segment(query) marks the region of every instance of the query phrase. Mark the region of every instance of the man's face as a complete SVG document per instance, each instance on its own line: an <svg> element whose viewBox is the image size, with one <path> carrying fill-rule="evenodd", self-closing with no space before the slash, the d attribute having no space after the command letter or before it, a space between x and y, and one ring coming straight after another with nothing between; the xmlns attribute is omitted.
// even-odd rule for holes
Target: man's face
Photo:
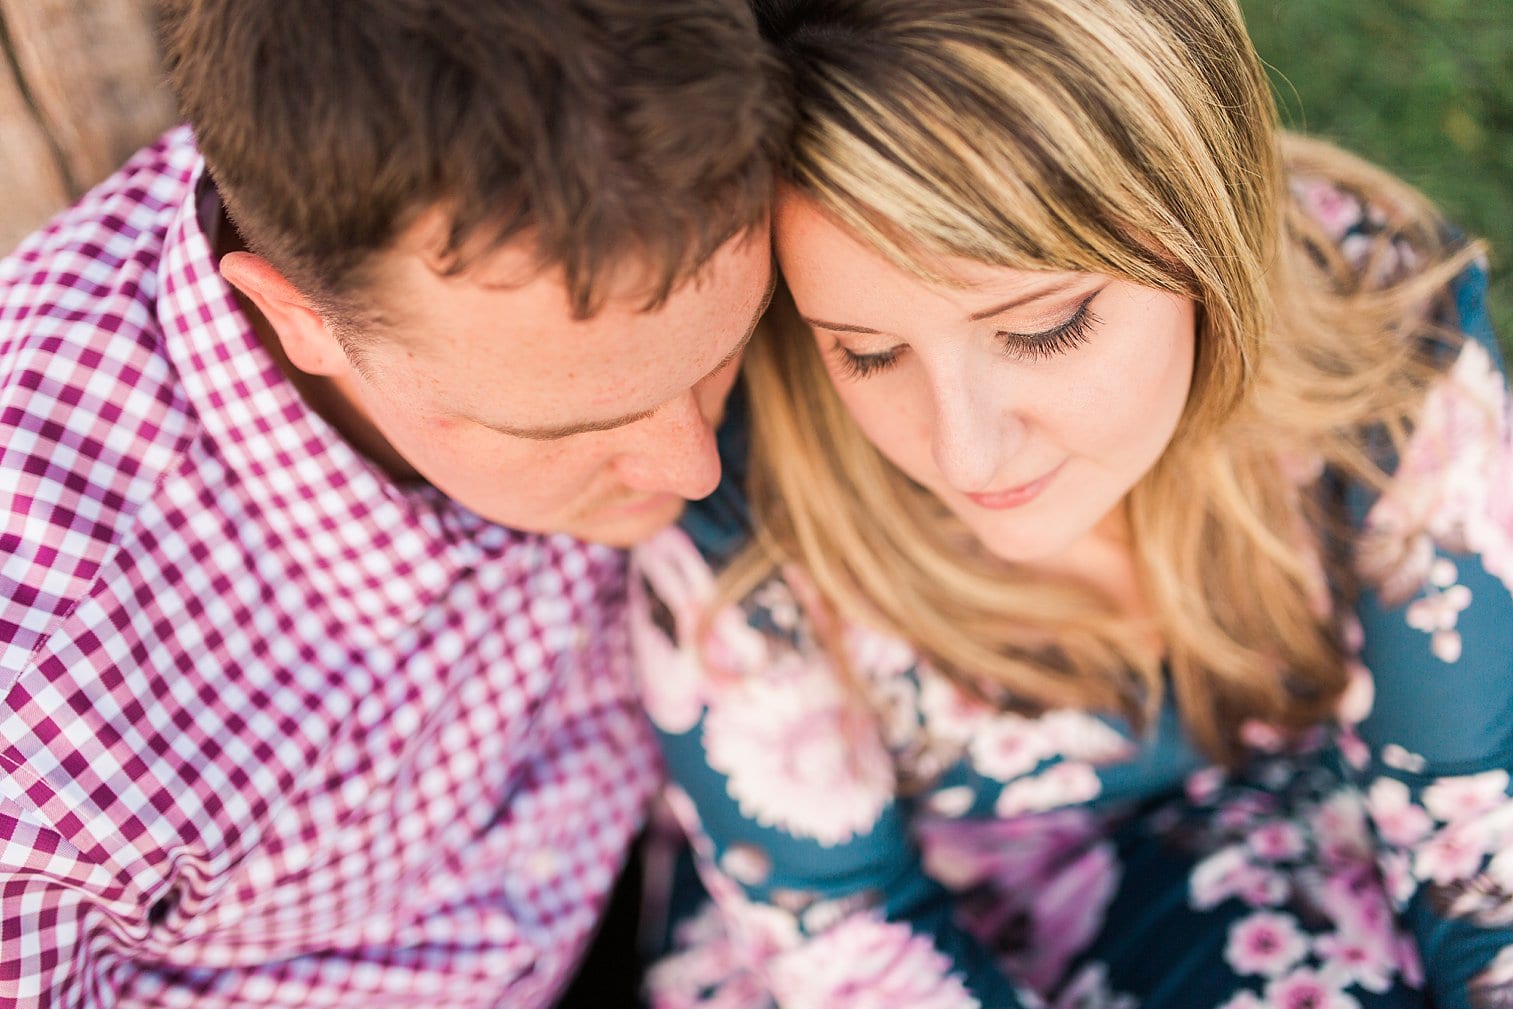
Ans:
<svg viewBox="0 0 1513 1009"><path fill-rule="evenodd" d="M527 252L508 246L456 276L444 276L427 250L435 247L435 222L422 222L376 264L371 288L384 332L363 345L355 366L332 379L412 469L458 502L496 523L531 532L561 532L603 544L627 547L676 519L683 501L708 495L719 481L714 434L745 343L770 296L773 272L766 224L727 243L658 309L645 312L645 280L626 271L618 277L602 310L588 320L573 319L561 273L533 271Z"/></svg>

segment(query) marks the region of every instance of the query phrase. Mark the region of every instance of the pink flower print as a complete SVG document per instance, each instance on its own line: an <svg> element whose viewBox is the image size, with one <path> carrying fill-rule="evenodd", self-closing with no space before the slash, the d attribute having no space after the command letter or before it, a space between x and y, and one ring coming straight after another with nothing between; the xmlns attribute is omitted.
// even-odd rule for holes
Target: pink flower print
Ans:
<svg viewBox="0 0 1513 1009"><path fill-rule="evenodd" d="M926 665L919 668L920 688L919 703L926 733L940 744L963 747L971 741L982 724L992 719L995 713L979 699L967 693L941 673Z"/></svg>
<svg viewBox="0 0 1513 1009"><path fill-rule="evenodd" d="M1005 970L1033 986L1048 988L1097 933L1117 887L1120 869L1111 844L1102 840L1101 823L1084 809L1061 809L1035 816L969 821L930 819L920 822L918 836L926 872L951 889L970 894L957 906L963 925L987 947L1001 949Z"/></svg>
<svg viewBox="0 0 1513 1009"><path fill-rule="evenodd" d="M1287 975L1270 981L1264 988L1265 1005L1272 1009L1360 1009L1359 1001L1343 991L1341 987L1316 971L1307 969L1298 969Z"/></svg>
<svg viewBox="0 0 1513 1009"><path fill-rule="evenodd" d="M1069 864L1060 867L1031 900L1031 940L1019 954L1007 957L1010 975L1022 979L1037 991L1046 991L1063 976L1070 962L1093 941L1103 924L1107 908L1114 896L1121 870L1110 844L1095 846Z"/></svg>
<svg viewBox="0 0 1513 1009"><path fill-rule="evenodd" d="M1353 660L1346 663L1348 677L1347 686L1338 703L1338 717L1344 724L1352 726L1358 725L1368 717L1373 709L1375 697L1374 678L1370 672L1361 662Z"/></svg>
<svg viewBox="0 0 1513 1009"><path fill-rule="evenodd" d="M1412 858L1407 852L1395 851L1384 851L1379 857L1379 863L1386 895L1396 908L1400 911L1404 908L1417 890L1418 882L1412 871Z"/></svg>
<svg viewBox="0 0 1513 1009"><path fill-rule="evenodd" d="M1430 569L1436 556L1433 542L1414 517L1408 515L1406 506L1393 503L1384 504L1380 500L1368 518L1364 533L1357 541L1355 563L1365 583L1376 587L1385 606L1402 606L1415 596L1427 581Z"/></svg>
<svg viewBox="0 0 1513 1009"><path fill-rule="evenodd" d="M739 607L727 605L714 615L707 638L701 642L697 636L714 593L714 574L685 533L673 527L659 534L633 552L634 571L640 577L632 577L628 605L631 640L643 702L653 722L668 733L687 733L696 723L713 688L731 677L755 674L770 668L764 636L749 626ZM642 583L643 579L671 614L676 630L671 638L653 621L651 599Z"/></svg>
<svg viewBox="0 0 1513 1009"><path fill-rule="evenodd" d="M1509 772L1503 769L1497 769L1477 774L1439 778L1422 792L1423 805L1439 821L1453 823L1476 817L1508 802Z"/></svg>
<svg viewBox="0 0 1513 1009"><path fill-rule="evenodd" d="M1468 545L1480 555L1485 569L1513 591L1513 431L1505 424L1502 441L1494 467L1488 474L1489 493L1483 509L1472 517L1468 531Z"/></svg>
<svg viewBox="0 0 1513 1009"><path fill-rule="evenodd" d="M813 936L835 927L850 916L876 908L882 901L882 894L875 890L864 890L832 899L814 899L814 894L801 892L810 902L799 911L801 925L806 933Z"/></svg>
<svg viewBox="0 0 1513 1009"><path fill-rule="evenodd" d="M1252 719L1243 723L1240 728L1241 741L1249 748L1263 753L1279 753L1284 749L1289 738L1276 726Z"/></svg>
<svg viewBox="0 0 1513 1009"><path fill-rule="evenodd" d="M1443 588L1436 586L1426 589L1426 594L1409 605L1405 614L1405 621L1410 626L1431 635L1431 651L1442 663L1453 664L1459 660L1462 649L1461 637L1456 629L1460 613L1468 607L1472 600L1471 590L1462 585L1452 584ZM1437 562L1431 569L1431 585L1435 572L1443 562Z"/></svg>
<svg viewBox="0 0 1513 1009"><path fill-rule="evenodd" d="M942 816L954 818L963 816L970 811L975 802L976 792L971 786L961 785L941 789L931 794L927 801L928 808L933 813Z"/></svg>
<svg viewBox="0 0 1513 1009"><path fill-rule="evenodd" d="M689 731L697 722L704 708L704 676L697 654L691 649L685 650L652 622L650 598L639 579L632 579L628 599L628 610L631 643L635 657L635 667L642 701L652 721L666 732L678 734Z"/></svg>
<svg viewBox="0 0 1513 1009"><path fill-rule="evenodd" d="M652 586L677 617L695 615L702 604L713 596L715 580L713 573L687 534L675 527L663 531L637 548L631 555L636 569Z"/></svg>
<svg viewBox="0 0 1513 1009"><path fill-rule="evenodd" d="M1491 849L1489 832L1484 824L1476 820L1445 827L1416 850L1412 870L1419 879L1440 884L1446 884L1470 878L1478 872L1484 857Z"/></svg>
<svg viewBox="0 0 1513 1009"><path fill-rule="evenodd" d="M698 813L697 806L685 790L676 784L670 783L665 786L661 795L662 805L689 838L691 846L695 854L707 860L712 860L714 856L714 849L708 838Z"/></svg>
<svg viewBox="0 0 1513 1009"><path fill-rule="evenodd" d="M1368 862L1374 853L1361 797L1352 789L1341 789L1334 792L1315 809L1310 820L1320 858L1327 865L1358 865Z"/></svg>
<svg viewBox="0 0 1513 1009"><path fill-rule="evenodd" d="M737 882L745 886L758 886L766 882L771 872L771 858L763 849L750 844L734 844L729 847L719 861L721 871Z"/></svg>
<svg viewBox="0 0 1513 1009"><path fill-rule="evenodd" d="M1513 849L1504 845L1483 870L1485 880L1493 894L1479 910L1479 918L1482 922L1502 926L1513 924L1513 902L1506 895L1513 894Z"/></svg>
<svg viewBox="0 0 1513 1009"><path fill-rule="evenodd" d="M690 1006L727 1006L731 1009L749 1009L771 1005L761 973L766 963L785 950L796 948L802 940L793 915L773 906L751 903L729 880L700 863L701 875L713 900L677 927L673 939L674 954L659 961L647 974L646 985L652 1005L660 1009L683 1009Z"/></svg>
<svg viewBox="0 0 1513 1009"><path fill-rule="evenodd" d="M1468 991L1473 1007L1494 1007L1507 1004L1508 995L1513 992L1513 944L1501 950L1483 970L1471 980Z"/></svg>
<svg viewBox="0 0 1513 1009"><path fill-rule="evenodd" d="M1185 781L1185 792L1188 800L1197 805L1207 805L1216 797L1228 777L1224 769L1217 766L1210 766L1191 773Z"/></svg>
<svg viewBox="0 0 1513 1009"><path fill-rule="evenodd" d="M919 687L907 674L921 665L919 654L899 639L856 623L847 623L844 629L843 645L850 667L863 682L882 727L883 735L891 749L904 750L920 736Z"/></svg>
<svg viewBox="0 0 1513 1009"><path fill-rule="evenodd" d="M1395 942L1395 961L1398 965L1402 980L1408 987L1418 989L1424 986L1425 979L1421 957L1417 941L1411 934L1399 933Z"/></svg>
<svg viewBox="0 0 1513 1009"><path fill-rule="evenodd" d="M1243 990L1236 993L1228 1000L1217 1009L1267 1009L1267 1004L1256 994L1247 990Z"/></svg>
<svg viewBox="0 0 1513 1009"><path fill-rule="evenodd" d="M868 684L868 698L875 712L881 734L888 748L896 752L907 751L915 742L921 742L918 709L918 689L908 678L901 676L880 682L874 681Z"/></svg>
<svg viewBox="0 0 1513 1009"><path fill-rule="evenodd" d="M1340 732L1336 741L1342 756L1348 766L1358 771L1365 769L1369 763L1371 754L1368 746L1354 730L1346 728Z"/></svg>
<svg viewBox="0 0 1513 1009"><path fill-rule="evenodd" d="M1222 848L1206 857L1195 866L1189 877L1189 904L1199 910L1211 909L1238 892L1240 881L1251 871L1257 869L1250 862L1246 848L1242 843Z"/></svg>
<svg viewBox="0 0 1513 1009"><path fill-rule="evenodd" d="M1238 975L1252 974L1275 978L1292 969L1309 951L1308 937L1297 927L1296 920L1289 914L1264 911L1254 913L1237 921L1231 926L1224 954L1226 961Z"/></svg>
<svg viewBox="0 0 1513 1009"><path fill-rule="evenodd" d="M1395 919L1382 886L1371 864L1367 863L1351 869L1331 871L1325 876L1322 887L1316 891L1316 896L1326 915L1340 933L1377 951L1381 957L1389 959L1395 927Z"/></svg>
<svg viewBox="0 0 1513 1009"><path fill-rule="evenodd" d="M680 926L675 941L675 952L662 958L646 972L645 988L650 1009L761 1009L771 1006L771 1002L746 950L740 949L725 929L724 919L715 905L706 905L697 915Z"/></svg>
<svg viewBox="0 0 1513 1009"><path fill-rule="evenodd" d="M1314 942L1314 953L1321 963L1321 974L1342 988L1355 984L1368 991L1379 993L1388 992L1397 969L1389 945L1364 941L1338 932L1317 937Z"/></svg>
<svg viewBox="0 0 1513 1009"><path fill-rule="evenodd" d="M1341 615L1339 633L1342 648L1346 654L1357 657L1365 645L1365 632L1364 627L1358 616L1348 612Z"/></svg>
<svg viewBox="0 0 1513 1009"><path fill-rule="evenodd" d="M1421 773L1427 765L1427 761L1423 756L1410 752L1398 744L1393 743L1382 747L1382 761L1386 766L1411 773Z"/></svg>
<svg viewBox="0 0 1513 1009"><path fill-rule="evenodd" d="M1083 809L1061 809L1034 816L1008 820L992 819L965 820L922 818L916 828L926 872L946 886L959 891L984 885L1006 895L1026 894L1049 879L1056 866L1066 865L1097 844L1103 833L1099 821Z"/></svg>
<svg viewBox="0 0 1513 1009"><path fill-rule="evenodd" d="M1300 857L1306 852L1307 846L1302 832L1294 823L1284 820L1278 820L1258 826L1250 835L1247 843L1257 857L1271 861L1283 861Z"/></svg>
<svg viewBox="0 0 1513 1009"><path fill-rule="evenodd" d="M1468 340L1453 367L1425 398L1415 430L1404 451L1392 484L1368 513L1359 566L1369 582L1380 586L1385 604L1405 604L1432 575L1433 556L1426 538L1452 551L1481 554L1484 566L1513 589L1513 504L1507 500L1513 481L1513 462L1504 379L1484 347ZM1445 655L1455 652L1452 637L1442 634L1439 648ZM1438 623L1445 618L1440 613L1417 616L1419 623Z"/></svg>
<svg viewBox="0 0 1513 1009"><path fill-rule="evenodd" d="M1255 907L1277 906L1283 903L1289 896L1291 889L1286 876L1278 872L1256 865L1247 865L1238 872L1234 881L1236 896L1249 905Z"/></svg>
<svg viewBox="0 0 1513 1009"><path fill-rule="evenodd" d="M1073 709L1054 709L1039 717L1039 724L1053 750L1070 760L1101 764L1127 759L1134 754L1135 748L1131 740L1099 718L1086 712Z"/></svg>
<svg viewBox="0 0 1513 1009"><path fill-rule="evenodd" d="M779 661L787 667L772 677L746 679L722 695L710 708L703 727L708 764L728 777L727 789L745 815L765 826L776 827L829 846L841 843L869 830L892 798L895 782L891 759L879 738L877 724L840 683L822 656L806 657L787 652Z"/></svg>
<svg viewBox="0 0 1513 1009"><path fill-rule="evenodd" d="M789 633L799 629L804 614L789 580L782 578L771 578L753 591L749 598L750 604L765 611L774 626ZM791 574L785 568L784 575Z"/></svg>
<svg viewBox="0 0 1513 1009"><path fill-rule="evenodd" d="M1003 789L995 805L995 811L999 817L1007 818L1085 803L1096 797L1101 791L1101 782L1095 770L1087 764L1064 762L1053 766L1038 774L1015 781Z"/></svg>
<svg viewBox="0 0 1513 1009"><path fill-rule="evenodd" d="M1057 995L1052 1009L1138 1009L1138 999L1128 994L1114 992L1109 984L1107 967L1104 963L1093 962L1081 967Z"/></svg>
<svg viewBox="0 0 1513 1009"><path fill-rule="evenodd" d="M754 965L783 951L795 948L803 941L796 914L786 909L751 900L730 880L717 872L701 871L700 878L723 916L724 926L738 946L745 951L748 962Z"/></svg>
<svg viewBox="0 0 1513 1009"><path fill-rule="evenodd" d="M1361 201L1332 182L1316 178L1299 178L1293 180L1290 187L1294 198L1307 214L1316 221L1329 237L1336 242L1341 241L1349 230L1364 220L1364 209Z"/></svg>
<svg viewBox="0 0 1513 1009"><path fill-rule="evenodd" d="M1249 831L1259 821L1273 813L1274 805L1269 798L1255 795L1239 795L1224 802L1215 812L1215 821L1228 832Z"/></svg>
<svg viewBox="0 0 1513 1009"><path fill-rule="evenodd" d="M1009 713L1005 713L981 723L969 744L969 753L973 765L980 773L999 781L1010 781L1034 770L1042 760L1056 753L1051 739L1034 720Z"/></svg>
<svg viewBox="0 0 1513 1009"><path fill-rule="evenodd" d="M1415 844L1431 832L1434 823L1424 809L1413 802L1408 785L1396 779L1383 777L1375 780L1368 793L1367 804L1371 818L1383 840L1395 846L1406 847Z"/></svg>
<svg viewBox="0 0 1513 1009"><path fill-rule="evenodd" d="M769 975L774 996L785 1009L895 1009L904 1005L921 1009L977 1009L979 1003L970 995L960 978L951 973L951 962L924 936L914 934L903 924L886 922L872 915L857 915L770 963Z"/></svg>
<svg viewBox="0 0 1513 1009"><path fill-rule="evenodd" d="M844 635L844 646L852 668L868 680L875 682L886 682L904 675L919 663L919 655L902 640L858 624L847 624Z"/></svg>

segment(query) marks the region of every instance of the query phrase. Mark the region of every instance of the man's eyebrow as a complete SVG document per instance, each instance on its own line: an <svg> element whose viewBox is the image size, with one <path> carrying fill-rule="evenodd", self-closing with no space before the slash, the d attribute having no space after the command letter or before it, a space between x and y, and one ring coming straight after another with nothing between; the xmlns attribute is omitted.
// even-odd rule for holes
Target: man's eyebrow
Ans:
<svg viewBox="0 0 1513 1009"><path fill-rule="evenodd" d="M1083 282L1083 277L1072 277L1044 288L1017 296L1004 302L970 314L969 320L975 322L984 320L1014 309L1059 295ZM805 316L803 320L812 327L831 331L878 335L883 335L881 331L867 327L826 321Z"/></svg>
<svg viewBox="0 0 1513 1009"><path fill-rule="evenodd" d="M648 418L661 406L615 418L556 426L530 427L517 427L508 425L482 424L489 429L524 439L545 441L556 440L576 434L610 430ZM775 291L776 275L775 269L769 278L766 291L743 337L734 348L699 381L702 381L726 368L738 358L752 339Z"/></svg>

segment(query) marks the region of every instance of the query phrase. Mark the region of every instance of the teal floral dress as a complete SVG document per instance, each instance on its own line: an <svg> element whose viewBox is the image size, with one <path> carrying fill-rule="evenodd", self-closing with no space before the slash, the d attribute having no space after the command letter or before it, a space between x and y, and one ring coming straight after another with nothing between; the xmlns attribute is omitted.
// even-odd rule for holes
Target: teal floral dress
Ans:
<svg viewBox="0 0 1513 1009"><path fill-rule="evenodd" d="M1483 306L1485 271L1470 268L1451 292L1465 342L1447 362L1385 492L1341 486L1356 532L1352 558L1367 585L1348 627L1352 680L1334 722L1300 740L1251 724L1243 771L1225 771L1198 754L1169 705L1152 732L1137 736L1118 720L1071 709L1027 717L992 708L932 669L902 642L857 625L841 629L853 681L833 669L806 615L804 580L794 572L713 613L703 649L696 645L720 568L744 545L749 523L739 488L746 450L739 402L721 438L728 480L674 528L640 549L632 606L644 697L670 771L665 805L689 838L700 882L698 904L671 929L671 947L648 974L648 999L654 1007L865 1009L997 1007L1243 1009L1513 1008L1513 446L1506 380ZM1303 180L1294 189L1349 254L1378 221L1346 192Z"/></svg>

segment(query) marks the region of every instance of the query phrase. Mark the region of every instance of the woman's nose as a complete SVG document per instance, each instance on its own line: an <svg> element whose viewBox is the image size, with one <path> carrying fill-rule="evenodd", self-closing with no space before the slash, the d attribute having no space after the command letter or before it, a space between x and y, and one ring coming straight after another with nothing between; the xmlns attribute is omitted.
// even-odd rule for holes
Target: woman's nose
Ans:
<svg viewBox="0 0 1513 1009"><path fill-rule="evenodd" d="M983 382L962 381L937 389L932 451L935 462L944 481L957 492L972 493L1005 489L996 485L1003 475L1011 470L1009 463L1023 442L1024 424L1003 397L981 387Z"/></svg>

